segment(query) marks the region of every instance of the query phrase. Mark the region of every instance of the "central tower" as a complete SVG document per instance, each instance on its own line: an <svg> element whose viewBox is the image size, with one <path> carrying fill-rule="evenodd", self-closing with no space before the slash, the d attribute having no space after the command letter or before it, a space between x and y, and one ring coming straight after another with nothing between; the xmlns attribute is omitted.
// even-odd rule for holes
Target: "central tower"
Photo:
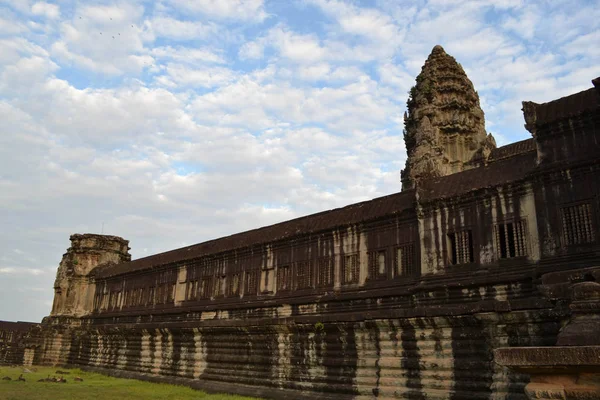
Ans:
<svg viewBox="0 0 600 400"><path fill-rule="evenodd" d="M485 127L484 114L480 106L478 94L463 69L452 56L448 55L441 46L436 44L416 79L416 85L411 88L407 105L408 111L405 115L405 123L404 138L408 156L405 169L401 171L402 190L414 188L417 181L448 175L474 167L485 161L491 150L496 147L494 137L486 134Z"/></svg>

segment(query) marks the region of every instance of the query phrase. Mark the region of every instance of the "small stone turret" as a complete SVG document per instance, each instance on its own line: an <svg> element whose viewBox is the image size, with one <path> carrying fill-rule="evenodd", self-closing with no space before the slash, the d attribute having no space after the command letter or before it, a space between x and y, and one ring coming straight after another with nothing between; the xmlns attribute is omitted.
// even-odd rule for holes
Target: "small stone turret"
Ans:
<svg viewBox="0 0 600 400"><path fill-rule="evenodd" d="M479 103L479 98L465 72L452 56L448 55L441 46L437 45L433 49L416 80L416 85L411 90L407 104L408 112L405 116L405 129L404 136L408 157L405 169L401 172L402 190L414 188L417 181L424 179L444 176L477 166L483 161L496 146L494 138L486 133L484 115Z"/></svg>
<svg viewBox="0 0 600 400"><path fill-rule="evenodd" d="M118 263L130 261L131 257L129 253L128 241L116 236L89 234L75 234L70 236L71 246L64 255L59 266L54 286L55 294L51 316L72 316L77 317L87 314L91 309L95 291L95 286L89 275L92 270L98 266L109 263Z"/></svg>

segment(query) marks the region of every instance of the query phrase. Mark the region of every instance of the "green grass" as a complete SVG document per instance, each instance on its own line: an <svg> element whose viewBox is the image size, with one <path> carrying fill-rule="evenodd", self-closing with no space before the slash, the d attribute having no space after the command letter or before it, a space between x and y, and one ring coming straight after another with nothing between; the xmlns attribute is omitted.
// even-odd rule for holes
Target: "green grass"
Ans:
<svg viewBox="0 0 600 400"><path fill-rule="evenodd" d="M221 400L249 400L252 398L223 394L209 394L186 387L167 384L145 382L132 379L115 378L76 369L67 369L55 367L28 367L32 372L24 373L24 367L0 367L0 379L6 376L11 377L11 381L0 380L0 400L9 400L39 399L48 400L159 400L186 400L190 399ZM71 373L63 377L67 379L67 383L38 382L39 379L56 376L56 370L67 371ZM26 382L21 382L16 380L22 372ZM73 378L77 376L83 378L83 382L76 382Z"/></svg>

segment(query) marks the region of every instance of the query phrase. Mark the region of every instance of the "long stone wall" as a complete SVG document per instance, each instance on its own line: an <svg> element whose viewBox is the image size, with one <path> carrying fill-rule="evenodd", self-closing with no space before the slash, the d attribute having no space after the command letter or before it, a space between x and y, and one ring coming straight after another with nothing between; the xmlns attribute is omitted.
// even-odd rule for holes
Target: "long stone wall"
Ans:
<svg viewBox="0 0 600 400"><path fill-rule="evenodd" d="M524 398L522 388L528 381L527 376L513 375L493 362L492 349L513 345L532 346L553 344L560 325L561 314L551 310L528 310L501 314L487 312L456 316L380 319L302 324L291 323L251 324L243 326L156 327L108 327L74 330L67 339L58 335L46 339L43 363L70 364L148 374L187 378L220 385L223 390L251 394L264 393L264 388L306 390L356 397L394 397L398 398L461 399ZM248 385L257 387L255 392Z"/></svg>
<svg viewBox="0 0 600 400"><path fill-rule="evenodd" d="M248 305L247 315L264 316L253 318L236 318L233 312L215 313L211 311L183 314L175 310L153 319L131 319L116 315L86 319L81 326L66 329L73 321L48 318L35 363L62 365L77 365L123 376L149 378L187 384L207 389L278 398L287 390L286 397L299 398L314 396L337 398L477 399L525 399L523 388L528 382L528 376L512 373L494 363L493 350L500 347L553 345L560 328L569 317L563 298L546 299L524 272L521 279L504 284L477 284L461 279L448 279L444 285L426 278L421 284L424 288L410 294L410 307L397 295L374 297L346 294L315 307L305 304L293 304L287 317L269 317L268 306Z"/></svg>

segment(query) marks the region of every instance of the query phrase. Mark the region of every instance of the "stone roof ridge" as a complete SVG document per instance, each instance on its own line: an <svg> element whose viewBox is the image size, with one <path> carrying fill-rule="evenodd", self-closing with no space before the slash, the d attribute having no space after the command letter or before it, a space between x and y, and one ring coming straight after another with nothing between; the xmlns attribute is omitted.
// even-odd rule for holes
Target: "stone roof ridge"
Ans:
<svg viewBox="0 0 600 400"><path fill-rule="evenodd" d="M33 326L40 324L35 322L17 321L10 321L0 320L0 329L6 329L23 331L27 330Z"/></svg>
<svg viewBox="0 0 600 400"><path fill-rule="evenodd" d="M536 131L536 127L540 127L563 119L576 116L585 112L594 110L600 108L600 77L592 80L594 87L583 91L566 96L544 103L538 103L531 101L522 101L526 129L534 135Z"/></svg>
<svg viewBox="0 0 600 400"><path fill-rule="evenodd" d="M433 202L464 195L483 189L496 187L522 180L536 168L536 152L528 150L532 144L535 146L533 139L529 139L498 148L500 152L509 154L480 167L469 169L446 176L433 178L420 182L417 189L421 205Z"/></svg>
<svg viewBox="0 0 600 400"><path fill-rule="evenodd" d="M241 249L289 238L302 234L316 233L340 226L350 225L376 219L388 215L398 213L413 208L415 200L414 190L396 193L342 207L316 213L242 232L218 238L122 263L116 264L104 264L94 269L94 275L98 278L103 278L150 268L161 265L187 260L231 250Z"/></svg>
<svg viewBox="0 0 600 400"><path fill-rule="evenodd" d="M536 151L535 139L530 138L515 142L496 148L492 150L489 157L487 161L489 162L493 162L512 157L523 153L532 151Z"/></svg>

